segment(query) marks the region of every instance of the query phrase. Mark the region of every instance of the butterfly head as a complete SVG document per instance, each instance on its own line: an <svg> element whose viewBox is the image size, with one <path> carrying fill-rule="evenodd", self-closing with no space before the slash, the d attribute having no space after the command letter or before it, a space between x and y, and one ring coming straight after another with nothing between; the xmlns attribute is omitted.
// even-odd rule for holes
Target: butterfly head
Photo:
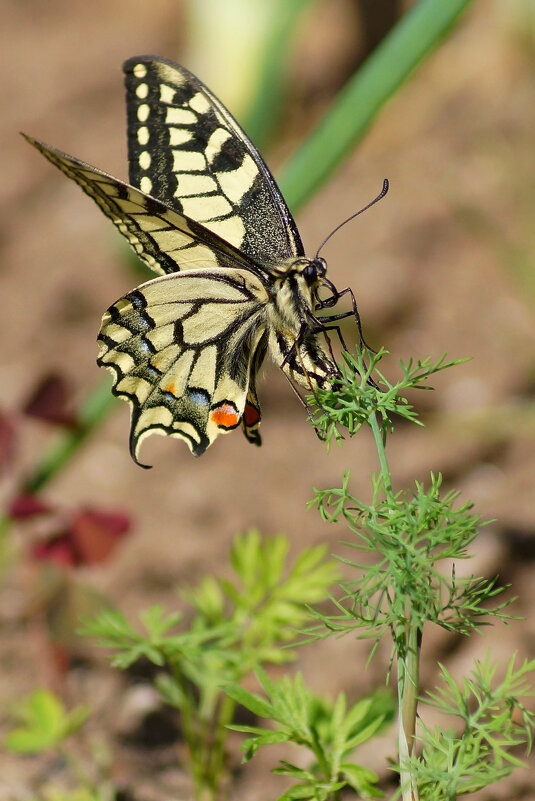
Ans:
<svg viewBox="0 0 535 801"><path fill-rule="evenodd" d="M315 257L313 260L305 257L300 257L274 269L274 274L283 282L289 279L304 281L307 287L313 289L318 287L322 282L326 274L327 268L327 262L321 257Z"/></svg>
<svg viewBox="0 0 535 801"><path fill-rule="evenodd" d="M312 287L316 287L326 275L327 267L326 261L321 257L317 257L311 260L307 259L302 260L303 264L301 269L303 277L308 285Z"/></svg>
<svg viewBox="0 0 535 801"><path fill-rule="evenodd" d="M326 285L330 288L330 283L326 277L327 265L323 258L317 257L311 259L304 257L300 257L276 266L271 273L272 280L271 297L276 314L278 320L284 320L296 334L303 323L309 316L318 303L318 290Z"/></svg>

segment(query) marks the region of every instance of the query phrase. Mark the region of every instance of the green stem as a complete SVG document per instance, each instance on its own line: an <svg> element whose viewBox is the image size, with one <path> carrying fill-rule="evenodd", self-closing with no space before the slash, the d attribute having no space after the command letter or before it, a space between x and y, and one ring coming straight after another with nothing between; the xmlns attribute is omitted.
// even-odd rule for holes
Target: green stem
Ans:
<svg viewBox="0 0 535 801"><path fill-rule="evenodd" d="M312 750L317 760L319 766L327 782L332 779L332 778L329 764L325 756L325 754L318 740L317 734L313 729L311 732L311 742Z"/></svg>
<svg viewBox="0 0 535 801"><path fill-rule="evenodd" d="M228 736L228 732L227 725L231 723L234 717L236 703L230 696L223 694L221 698L218 712L215 723L215 732L213 745L211 751L211 757L209 767L214 789L214 796L216 796L222 781L226 778L225 773L225 748Z"/></svg>
<svg viewBox="0 0 535 801"><path fill-rule="evenodd" d="M419 0L402 18L340 92L328 113L287 165L279 182L289 206L294 212L305 203L338 166L362 137L380 110L415 68L446 34L472 0Z"/></svg>
<svg viewBox="0 0 535 801"><path fill-rule="evenodd" d="M401 788L403 801L419 801L419 792L407 762L413 751L419 688L419 663L421 643L421 630L411 621L409 611L409 622L401 621L395 637L395 646L397 654L398 674L398 748ZM386 456L385 445L377 413L373 412L368 419L374 438L379 459L381 476L385 493L388 498L394 498L390 472Z"/></svg>
<svg viewBox="0 0 535 801"><path fill-rule="evenodd" d="M277 0L270 19L271 27L268 33L258 67L258 76L252 101L241 121L243 127L257 148L261 150L269 140L276 128L283 111L283 102L287 85L286 76L289 52L304 13L316 0Z"/></svg>
<svg viewBox="0 0 535 801"><path fill-rule="evenodd" d="M390 499L393 495L393 491L390 472L386 456L384 439L378 421L377 413L375 411L368 417L368 422L373 433L376 447L380 464L380 472L382 479L385 492Z"/></svg>
<svg viewBox="0 0 535 801"><path fill-rule="evenodd" d="M396 642L398 666L398 748L401 788L403 801L419 801L419 791L407 761L413 753L419 688L419 666L421 643L421 630L413 623L407 623L403 622Z"/></svg>
<svg viewBox="0 0 535 801"><path fill-rule="evenodd" d="M61 433L55 438L43 455L23 482L24 492L33 493L37 492L54 477L71 458L88 436L102 421L115 404L115 399L110 390L110 382L106 381L91 392L80 407L77 416L78 423L75 429Z"/></svg>
<svg viewBox="0 0 535 801"><path fill-rule="evenodd" d="M180 708L182 730L187 747L194 787L194 793L196 800L211 799L211 793L208 793L204 776L202 748L195 725L196 714L195 709L195 701L187 682L181 672L180 667L170 664L174 680L180 689L180 692L183 702Z"/></svg>

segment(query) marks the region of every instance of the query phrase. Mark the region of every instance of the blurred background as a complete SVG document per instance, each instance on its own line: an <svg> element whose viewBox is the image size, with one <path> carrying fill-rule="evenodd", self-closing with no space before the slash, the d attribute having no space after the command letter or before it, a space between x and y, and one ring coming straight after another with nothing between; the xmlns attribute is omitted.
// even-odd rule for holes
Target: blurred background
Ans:
<svg viewBox="0 0 535 801"><path fill-rule="evenodd" d="M91 593L104 595L131 617L152 602L176 603L176 589L223 568L232 536L253 526L265 534L288 533L294 549L324 541L334 544L345 534L305 508L314 487L337 487L344 469L351 469L354 494L368 499L370 473L378 469L373 445L366 432L326 454L277 366L265 364L258 387L263 413L261 450L250 446L239 432L219 439L199 461L180 442L153 436L143 445L143 460L155 468L141 471L128 456L128 409L121 401L40 494L41 515L20 494L21 483L53 436L50 421L69 428L74 410L105 377L96 367L96 335L103 310L143 279L111 225L85 195L27 145L17 133L22 130L125 180L127 175L122 60L135 54L154 53L182 62L214 91L251 132L275 176L322 116L338 91L411 3L391 0L321 0L289 4L287 26L277 30L284 3L237 0L91 0L2 0L1 158L0 289L3 305L2 358L0 368L0 454L3 470L2 496L7 507L18 497L17 522L9 528L0 593L1 642L0 703L29 692L35 685L61 683L65 693L90 698L100 725L113 727L126 700L102 656L77 652L89 646L74 642L72 621ZM435 391L414 397L427 428L399 426L390 443L390 461L398 488L429 479L429 471L442 472L447 487L457 487L483 517L496 519L481 534L469 572L500 577L518 598L513 611L527 619L466 642L432 631L426 643L423 683L432 679L437 658L461 674L489 648L504 662L513 651L535 657L534 523L535 391L535 12L532 0L476 1L442 45L415 72L383 110L357 148L297 216L306 251L312 254L332 228L375 196L387 176L391 187L386 199L338 233L324 250L332 282L355 291L368 343L391 351L382 371L394 379L400 358L472 357L470 361L435 378ZM368 645L348 638L301 650L299 666L315 691L356 693L376 686L382 670L364 668ZM73 527L73 520L95 539L115 542L77 565L88 591L80 597L37 564L44 546ZM142 798L159 798L148 766L157 763L157 751L124 746L123 761ZM270 762L262 755L240 777L242 797L263 801L282 789L265 781ZM268 36L285 45L281 73L268 87L260 81ZM2 782L21 793L35 767L12 756L4 762ZM491 797L533 798L533 775L521 771ZM259 89L273 94L267 118L255 113ZM385 771L384 755L394 750L387 737L382 752L375 748L373 769Z"/></svg>

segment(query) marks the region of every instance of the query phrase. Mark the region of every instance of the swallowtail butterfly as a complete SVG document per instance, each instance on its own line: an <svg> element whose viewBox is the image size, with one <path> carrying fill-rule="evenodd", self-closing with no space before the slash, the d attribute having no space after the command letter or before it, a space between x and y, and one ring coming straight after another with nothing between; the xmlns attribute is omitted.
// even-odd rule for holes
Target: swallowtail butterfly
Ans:
<svg viewBox="0 0 535 801"><path fill-rule="evenodd" d="M324 258L307 258L292 216L264 160L230 113L202 82L182 66L160 57L144 56L129 59L124 63L128 125L129 185L80 160L27 136L28 141L95 200L145 263L158 275L117 300L104 314L98 339L100 350L97 363L113 372L113 393L131 405L130 451L137 464L141 441L153 432L183 439L194 455L201 455L217 436L241 425L247 440L260 446L259 424L261 417L255 378L268 351L293 384L310 391L328 386L339 373L326 333L340 318L357 313L351 290L338 291L327 278ZM352 298L354 311L317 318L316 312L333 306L346 291ZM319 290L329 295L321 301Z"/></svg>

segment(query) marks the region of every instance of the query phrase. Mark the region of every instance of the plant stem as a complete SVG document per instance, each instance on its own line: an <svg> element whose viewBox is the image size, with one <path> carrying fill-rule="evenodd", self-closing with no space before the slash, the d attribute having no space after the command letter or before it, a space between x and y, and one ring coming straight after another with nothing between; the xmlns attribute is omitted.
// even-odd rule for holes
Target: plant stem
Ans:
<svg viewBox="0 0 535 801"><path fill-rule="evenodd" d="M258 148L262 149L276 129L281 117L286 88L288 84L286 75L289 57L290 46L295 38L304 12L317 0L278 0L274 3L272 7L269 31L265 40L257 69L258 73L254 96L241 122L245 131Z"/></svg>
<svg viewBox="0 0 535 801"><path fill-rule="evenodd" d="M368 417L368 422L373 433L376 447L380 464L380 472L382 479L384 489L387 496L391 498L393 494L390 472L386 456L384 439L378 421L377 414L375 411Z"/></svg>
<svg viewBox="0 0 535 801"><path fill-rule="evenodd" d="M214 740L211 751L211 757L209 765L214 787L214 796L216 795L222 781L226 778L225 773L225 746L227 741L228 733L227 725L231 723L235 713L236 703L229 695L223 694L220 700L219 709L215 721L215 729Z"/></svg>
<svg viewBox="0 0 535 801"><path fill-rule="evenodd" d="M403 801L418 801L419 797L418 788L410 771L407 766L407 760L413 753L419 685L419 663L421 644L421 632L416 624L401 622L399 634L396 638L398 673L398 750L400 769L400 780Z"/></svg>
<svg viewBox="0 0 535 801"><path fill-rule="evenodd" d="M194 795L197 800L205 799L209 801L212 797L212 793L207 791L203 767L203 753L195 723L195 702L191 690L180 669L176 666L171 664L173 678L180 690L183 702L180 708L182 730L187 747L194 787Z"/></svg>
<svg viewBox="0 0 535 801"><path fill-rule="evenodd" d="M312 729L311 733L312 739L312 749L318 763L318 765L321 770L326 781L333 779L331 775L329 764L325 757L325 755L320 743L316 732Z"/></svg>
<svg viewBox="0 0 535 801"><path fill-rule="evenodd" d="M419 664L421 644L421 630L410 618L410 608L407 613L408 620L401 620L395 635L394 644L397 654L398 676L398 753L400 768L400 780L403 801L418 801L419 796L418 788L410 771L407 766L407 761L413 750L419 688ZM393 499L393 491L390 472L386 456L384 440L378 420L377 413L373 412L368 419L374 438L379 459L382 482L386 496Z"/></svg>

